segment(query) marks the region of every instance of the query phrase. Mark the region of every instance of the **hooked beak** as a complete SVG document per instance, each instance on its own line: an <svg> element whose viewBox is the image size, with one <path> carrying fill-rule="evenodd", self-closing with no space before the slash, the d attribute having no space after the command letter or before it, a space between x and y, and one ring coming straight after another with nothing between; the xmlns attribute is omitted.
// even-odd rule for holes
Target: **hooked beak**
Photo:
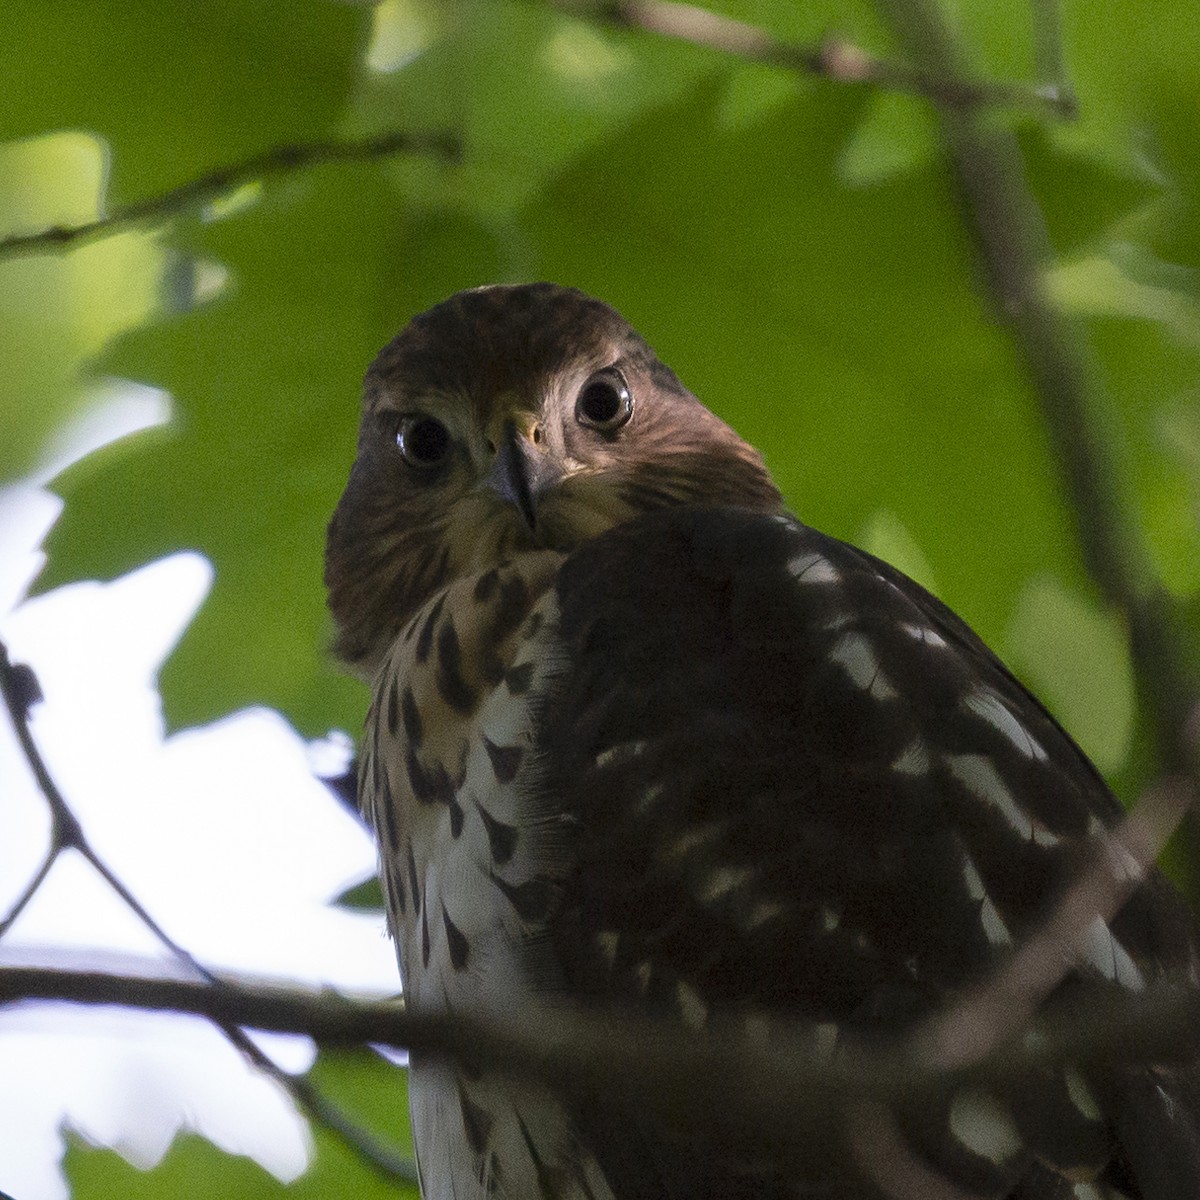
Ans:
<svg viewBox="0 0 1200 1200"><path fill-rule="evenodd" d="M536 529L536 506L541 495L561 479L562 471L552 458L534 442L537 425L531 425L528 431L519 429L512 420L506 420L503 426L494 462L484 484L517 510L527 530L531 533Z"/></svg>

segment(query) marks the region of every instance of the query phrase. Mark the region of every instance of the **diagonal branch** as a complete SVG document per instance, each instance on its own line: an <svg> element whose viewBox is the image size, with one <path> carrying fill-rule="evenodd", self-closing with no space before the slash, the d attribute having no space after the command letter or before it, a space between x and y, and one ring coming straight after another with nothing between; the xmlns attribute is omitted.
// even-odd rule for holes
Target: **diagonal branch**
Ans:
<svg viewBox="0 0 1200 1200"><path fill-rule="evenodd" d="M0 921L0 939L7 933L36 894L56 861L61 848L55 844L52 837L52 842L41 863L25 887L10 907L9 911Z"/></svg>
<svg viewBox="0 0 1200 1200"><path fill-rule="evenodd" d="M982 1060L1030 1026L1040 1005L1074 968L1089 930L1097 920L1110 922L1146 877L1197 796L1190 779L1179 776L1160 781L1146 792L1118 827L1090 838L1088 857L1041 928L1021 943L997 969L978 982L956 1003L928 1019L913 1037L912 1047L918 1059L954 1070Z"/></svg>
<svg viewBox="0 0 1200 1200"><path fill-rule="evenodd" d="M1152 572L1145 546L1124 503L1110 449L1098 425L1097 412L1102 403L1101 373L1082 329L1053 306L1042 284L1042 274L1054 256L1043 218L1026 184L1022 160L1013 133L969 108L947 104L934 96L960 201L961 214L975 242L982 275L996 318L1009 329L1039 404L1061 469L1085 564L1106 600L1126 620L1143 708L1147 712L1157 760L1167 774L1183 773L1200 780L1200 681L1188 669L1188 640L1180 613ZM919 68L932 74L969 78L963 55L935 0L878 0L878 6Z"/></svg>
<svg viewBox="0 0 1200 1200"><path fill-rule="evenodd" d="M448 162L457 162L461 154L461 142L456 135L444 132L422 133L394 131L371 137L346 141L332 140L278 146L233 165L217 169L161 194L114 209L108 216L77 225L56 227L0 239L0 257L22 254L54 252L113 233L135 223L177 217L259 178L297 172L319 165L376 160L400 154L429 155Z"/></svg>
<svg viewBox="0 0 1200 1200"><path fill-rule="evenodd" d="M399 1180L415 1185L420 1182L414 1162L353 1121L304 1077L290 1075L281 1068L250 1038L240 1026L231 1022L215 1022L229 1041L259 1070L281 1084L297 1105L311 1120L331 1133L385 1179Z"/></svg>

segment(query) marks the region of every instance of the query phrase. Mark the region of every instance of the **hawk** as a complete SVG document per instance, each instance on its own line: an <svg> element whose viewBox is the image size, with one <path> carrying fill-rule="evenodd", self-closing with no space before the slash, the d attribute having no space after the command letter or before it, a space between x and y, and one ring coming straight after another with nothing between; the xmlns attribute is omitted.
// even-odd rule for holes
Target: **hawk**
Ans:
<svg viewBox="0 0 1200 1200"><path fill-rule="evenodd" d="M813 1027L831 1054L843 1036L897 1035L944 1008L1002 961L1050 914L1089 845L1120 819L1122 810L1082 751L962 621L900 571L790 516L759 454L697 400L617 311L573 289L542 283L464 291L412 320L369 368L356 461L329 529L326 574L340 657L373 687L360 763L360 799L379 836L382 880L408 1002L415 1010L481 1013L518 1020L531 1005L563 1001L607 1013L655 1016L688 1029ZM1011 1197L1015 1200L1166 1200L1200 1195L1200 1086L1194 1069L1054 1070L994 1093L955 1094L894 1116L905 1151L936 1186L889 1192L846 1137L775 1160L722 1148L606 1103L513 1085L478 1064L413 1058L409 1094L424 1197L551 1198ZM1182 902L1152 873L1111 923L1097 919L1065 982L1136 991L1159 979L1197 980L1197 942Z"/></svg>

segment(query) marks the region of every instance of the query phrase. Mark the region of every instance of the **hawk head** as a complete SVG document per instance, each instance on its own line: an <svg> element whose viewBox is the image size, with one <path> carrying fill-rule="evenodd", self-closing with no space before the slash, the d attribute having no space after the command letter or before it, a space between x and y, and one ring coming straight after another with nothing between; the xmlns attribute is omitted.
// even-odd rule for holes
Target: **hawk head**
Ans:
<svg viewBox="0 0 1200 1200"><path fill-rule="evenodd" d="M336 652L358 672L368 676L415 608L452 579L485 571L520 552L539 548L568 552L590 538L637 515L667 506L713 504L779 512L782 500L758 453L694 398L630 325L612 308L573 289L543 283L519 286L490 286L460 293L416 318L382 351L367 373L357 458L328 532L326 579L338 632Z"/></svg>

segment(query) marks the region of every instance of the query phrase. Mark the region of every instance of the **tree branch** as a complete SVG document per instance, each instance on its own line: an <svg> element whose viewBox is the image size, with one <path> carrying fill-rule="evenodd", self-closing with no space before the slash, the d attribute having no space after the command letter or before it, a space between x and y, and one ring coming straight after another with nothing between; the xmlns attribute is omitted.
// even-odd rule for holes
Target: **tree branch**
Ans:
<svg viewBox="0 0 1200 1200"><path fill-rule="evenodd" d="M200 982L37 967L0 967L0 1005L36 999L196 1014L220 1023L309 1036L323 1045L379 1043L435 1055L463 1056L524 1081L539 1081L572 1095L603 1094L676 1127L754 1145L798 1132L816 1137L851 1106L873 1103L915 1108L956 1085L973 1082L1003 1084L1065 1066L1184 1062L1200 1048L1200 993L1188 985L1159 985L1136 994L1118 987L1080 988L1067 1003L1052 1004L1036 1022L967 1067L929 1063L919 1038L902 1037L877 1046L843 1036L833 1055L814 1053L811 1029L782 1021L764 1042L732 1024L697 1032L632 1013L600 1014L566 1006L528 1009L518 1026L447 1014L431 1015L406 1011L401 1001L372 1002L348 999L335 993L246 984Z"/></svg>
<svg viewBox="0 0 1200 1200"><path fill-rule="evenodd" d="M1066 117L1075 115L1075 98L1054 79L1033 87L1021 83L968 81L947 73L939 74L878 58L846 39L832 36L812 45L797 45L780 41L761 28L677 0L555 0L562 11L602 21L613 26L647 32L715 50L748 62L798 71L845 83L867 82L884 89L925 95L942 103L964 107L995 106L1030 108Z"/></svg>
<svg viewBox="0 0 1200 1200"><path fill-rule="evenodd" d="M342 141L332 140L278 146L233 165L212 171L161 194L114 209L108 216L74 226L57 226L28 234L14 235L0 240L0 257L22 254L54 252L113 233L134 223L177 217L259 178L296 172L320 165L380 159L403 153L429 155L453 163L461 157L461 143L457 136L447 132L417 133L394 131L362 139Z"/></svg>

